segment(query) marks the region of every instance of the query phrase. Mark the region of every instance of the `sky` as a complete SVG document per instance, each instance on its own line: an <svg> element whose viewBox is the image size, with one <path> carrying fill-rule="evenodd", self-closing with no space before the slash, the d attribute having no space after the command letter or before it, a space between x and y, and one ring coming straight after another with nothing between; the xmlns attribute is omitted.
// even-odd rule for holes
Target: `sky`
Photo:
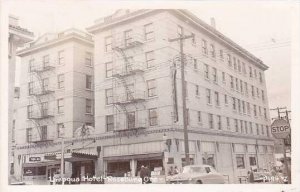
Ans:
<svg viewBox="0 0 300 192"><path fill-rule="evenodd" d="M216 23L216 28L225 35L252 53L263 61L270 68L265 72L267 85L269 104L270 108L286 106L289 110L291 106L291 14L292 10L291 5L283 1L210 1L212 2L204 1L199 2L195 1L175 1L171 3L168 1L154 1L150 2L130 1L114 1L108 2L92 0L73 0L63 1L54 0L50 1L16 0L6 0L6 5L9 13L20 17L19 25L33 32L37 37L47 32L58 32L73 27L83 29L92 25L95 20L113 13L116 9L125 8L135 9L144 8L182 8L187 9L196 15L205 22L210 23L210 18L214 16ZM271 116L276 115L272 113Z"/></svg>

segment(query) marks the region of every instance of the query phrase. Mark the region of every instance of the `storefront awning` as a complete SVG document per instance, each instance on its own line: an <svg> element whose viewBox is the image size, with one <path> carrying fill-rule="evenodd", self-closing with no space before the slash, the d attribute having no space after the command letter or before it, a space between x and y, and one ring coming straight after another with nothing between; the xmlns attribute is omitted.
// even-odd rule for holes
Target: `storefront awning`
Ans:
<svg viewBox="0 0 300 192"><path fill-rule="evenodd" d="M60 161L49 161L45 162L41 162L29 163L23 163L23 165L21 166L26 167L36 167L47 166L51 165L60 164Z"/></svg>
<svg viewBox="0 0 300 192"><path fill-rule="evenodd" d="M69 152L64 154L64 160L66 161L73 162L80 161L91 160L95 160L99 157L95 154L79 152ZM45 159L52 160L60 160L61 158L61 154L60 152L56 152L54 153L49 153L45 154Z"/></svg>
<svg viewBox="0 0 300 192"><path fill-rule="evenodd" d="M152 153L148 154L142 154L132 155L118 156L114 156L104 157L104 160L109 161L128 161L133 159L138 160L142 160L149 159L147 160L158 159L162 159L163 157L163 153Z"/></svg>

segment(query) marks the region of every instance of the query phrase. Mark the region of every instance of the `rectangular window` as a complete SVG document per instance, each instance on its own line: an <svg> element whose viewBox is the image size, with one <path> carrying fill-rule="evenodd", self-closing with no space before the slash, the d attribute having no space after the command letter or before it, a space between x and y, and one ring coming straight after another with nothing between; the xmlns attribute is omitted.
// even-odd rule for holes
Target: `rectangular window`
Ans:
<svg viewBox="0 0 300 192"><path fill-rule="evenodd" d="M49 55L45 55L44 57L43 55L43 66L44 68L49 66Z"/></svg>
<svg viewBox="0 0 300 192"><path fill-rule="evenodd" d="M85 55L85 65L90 66L92 66L92 54L90 52L86 52Z"/></svg>
<svg viewBox="0 0 300 192"><path fill-rule="evenodd" d="M106 100L106 105L112 104L113 102L113 89L109 88L111 89L107 89L105 90Z"/></svg>
<svg viewBox="0 0 300 192"><path fill-rule="evenodd" d="M241 69L240 60L238 60L238 72L241 73Z"/></svg>
<svg viewBox="0 0 300 192"><path fill-rule="evenodd" d="M198 111L197 114L197 118L199 123L203 122L202 121L202 118L201 111Z"/></svg>
<svg viewBox="0 0 300 192"><path fill-rule="evenodd" d="M47 140L47 125L43 125L42 127L41 125L41 140L43 141Z"/></svg>
<svg viewBox="0 0 300 192"><path fill-rule="evenodd" d="M28 68L29 72L32 72L34 69L34 65L35 59L30 59L29 62Z"/></svg>
<svg viewBox="0 0 300 192"><path fill-rule="evenodd" d="M34 83L33 82L29 82L28 85L28 94L31 95L34 93Z"/></svg>
<svg viewBox="0 0 300 192"><path fill-rule="evenodd" d="M243 120L240 120L241 133L244 133L244 129L243 124L244 126Z"/></svg>
<svg viewBox="0 0 300 192"><path fill-rule="evenodd" d="M243 90L243 82L244 81L240 80L240 89L241 93L245 92Z"/></svg>
<svg viewBox="0 0 300 192"><path fill-rule="evenodd" d="M104 40L105 42L105 52L113 51L112 50L112 38L113 37L109 36L104 38L106 39Z"/></svg>
<svg viewBox="0 0 300 192"><path fill-rule="evenodd" d="M106 64L105 62L106 72L106 76L107 78L112 77L113 73L113 71L112 62L107 62Z"/></svg>
<svg viewBox="0 0 300 192"><path fill-rule="evenodd" d="M136 128L135 127L135 112L130 112L128 113L127 114L127 125L128 129Z"/></svg>
<svg viewBox="0 0 300 192"><path fill-rule="evenodd" d="M220 48L219 55L220 59L223 60L224 58L223 50L221 49Z"/></svg>
<svg viewBox="0 0 300 192"><path fill-rule="evenodd" d="M209 66L206 64L204 64L205 69L204 70L206 80L207 79L209 79Z"/></svg>
<svg viewBox="0 0 300 192"><path fill-rule="evenodd" d="M254 69L254 77L257 78L257 71L258 70Z"/></svg>
<svg viewBox="0 0 300 192"><path fill-rule="evenodd" d="M230 76L230 85L231 89L234 89L234 80L233 76Z"/></svg>
<svg viewBox="0 0 300 192"><path fill-rule="evenodd" d="M227 54L227 62L230 67L232 66L231 59L231 55L229 54Z"/></svg>
<svg viewBox="0 0 300 192"><path fill-rule="evenodd" d="M33 116L33 105L28 105L27 108L27 118L32 118Z"/></svg>
<svg viewBox="0 0 300 192"><path fill-rule="evenodd" d="M233 65L235 72L237 70L237 66L236 59L237 58L233 57Z"/></svg>
<svg viewBox="0 0 300 192"><path fill-rule="evenodd" d="M92 112L92 100L90 99L86 99L86 113L91 114Z"/></svg>
<svg viewBox="0 0 300 192"><path fill-rule="evenodd" d="M147 67L150 68L155 66L155 58L154 51L148 51L150 52L146 52L145 55Z"/></svg>
<svg viewBox="0 0 300 192"><path fill-rule="evenodd" d="M58 99L57 102L57 106L58 112L59 114L64 113L64 99Z"/></svg>
<svg viewBox="0 0 300 192"><path fill-rule="evenodd" d="M228 98L226 93L224 96L224 101L225 105L228 105Z"/></svg>
<svg viewBox="0 0 300 192"><path fill-rule="evenodd" d="M219 93L217 92L215 92L215 102L216 106L220 106L219 97Z"/></svg>
<svg viewBox="0 0 300 192"><path fill-rule="evenodd" d="M126 47L131 45L132 41L133 41L132 34L133 31L130 29L125 31L124 32L124 39L125 45Z"/></svg>
<svg viewBox="0 0 300 192"><path fill-rule="evenodd" d="M88 75L86 75L86 89L92 89L92 76Z"/></svg>
<svg viewBox="0 0 300 192"><path fill-rule="evenodd" d="M260 83L263 83L263 79L262 74L263 73L259 72L259 77Z"/></svg>
<svg viewBox="0 0 300 192"><path fill-rule="evenodd" d="M252 84L251 89L252 98L253 97L255 97L254 86Z"/></svg>
<svg viewBox="0 0 300 192"><path fill-rule="evenodd" d="M16 120L14 119L12 123L12 128L11 139L14 144L15 141L15 130L16 124Z"/></svg>
<svg viewBox="0 0 300 192"><path fill-rule="evenodd" d="M248 101L247 104L247 112L250 116L251 112L250 107L250 103Z"/></svg>
<svg viewBox="0 0 300 192"><path fill-rule="evenodd" d="M270 137L269 128L267 125L266 128L267 137Z"/></svg>
<svg viewBox="0 0 300 192"><path fill-rule="evenodd" d="M153 23L149 23L149 24L144 25L144 32L145 40L147 41L149 40L153 40L155 37L154 32L154 28Z"/></svg>
<svg viewBox="0 0 300 192"><path fill-rule="evenodd" d="M216 116L218 117L218 129L221 130L222 128L222 123L221 116L220 115Z"/></svg>
<svg viewBox="0 0 300 192"><path fill-rule="evenodd" d="M208 114L209 120L209 128L212 129L214 128L214 125L213 114Z"/></svg>
<svg viewBox="0 0 300 192"><path fill-rule="evenodd" d="M57 137L59 138L63 138L65 135L65 127L63 123L58 123L57 126Z"/></svg>
<svg viewBox="0 0 300 192"><path fill-rule="evenodd" d="M158 118L157 109L155 108L151 108L153 109L149 109L149 122L150 126L154 126L158 125Z"/></svg>
<svg viewBox="0 0 300 192"><path fill-rule="evenodd" d="M194 45L196 44L196 38L194 33L191 33L192 39L191 37L192 45Z"/></svg>
<svg viewBox="0 0 300 192"><path fill-rule="evenodd" d="M65 61L64 56L64 51L59 51L58 54L58 63L59 65L63 65Z"/></svg>
<svg viewBox="0 0 300 192"><path fill-rule="evenodd" d="M244 62L242 62L242 70L244 74L248 73L246 71L246 67Z"/></svg>
<svg viewBox="0 0 300 192"><path fill-rule="evenodd" d="M265 107L264 110L264 118L267 119L267 112Z"/></svg>
<svg viewBox="0 0 300 192"><path fill-rule="evenodd" d="M241 113L241 103L240 99L237 99L238 107L238 112Z"/></svg>
<svg viewBox="0 0 300 192"><path fill-rule="evenodd" d="M250 166L256 166L257 164L256 157L252 156L253 157L249 157L249 162Z"/></svg>
<svg viewBox="0 0 300 192"><path fill-rule="evenodd" d="M244 121L245 125L245 133L248 134L248 125L247 121Z"/></svg>
<svg viewBox="0 0 300 192"><path fill-rule="evenodd" d="M226 117L227 127L228 130L230 130L230 118L228 117Z"/></svg>
<svg viewBox="0 0 300 192"><path fill-rule="evenodd" d="M235 132L239 132L238 124L238 120L236 119L234 119L235 125Z"/></svg>
<svg viewBox="0 0 300 192"><path fill-rule="evenodd" d="M195 95L198 96L200 95L199 85L195 85Z"/></svg>
<svg viewBox="0 0 300 192"><path fill-rule="evenodd" d="M250 134L253 134L253 131L252 122L249 122L250 132Z"/></svg>
<svg viewBox="0 0 300 192"><path fill-rule="evenodd" d="M236 110L236 100L233 96L232 98L232 102L233 110Z"/></svg>
<svg viewBox="0 0 300 192"><path fill-rule="evenodd" d="M44 116L48 116L49 115L49 111L48 110L49 106L48 102L42 102L41 105L41 115Z"/></svg>
<svg viewBox="0 0 300 192"><path fill-rule="evenodd" d="M252 68L253 67L249 66L249 77L252 78L253 77L252 72Z"/></svg>
<svg viewBox="0 0 300 192"><path fill-rule="evenodd" d="M257 95L256 93L258 99L259 97L260 99L260 93L258 87L256 90Z"/></svg>
<svg viewBox="0 0 300 192"><path fill-rule="evenodd" d="M242 101L242 110L245 115L246 113L245 101Z"/></svg>
<svg viewBox="0 0 300 192"><path fill-rule="evenodd" d="M259 130L259 126L260 125L256 124L256 131L257 135L260 135Z"/></svg>
<svg viewBox="0 0 300 192"><path fill-rule="evenodd" d="M248 86L247 82L244 82L244 86L246 95L248 95Z"/></svg>
<svg viewBox="0 0 300 192"><path fill-rule="evenodd" d="M253 113L256 118L257 114L256 105L253 105Z"/></svg>
<svg viewBox="0 0 300 192"><path fill-rule="evenodd" d="M211 104L211 90L210 89L206 89L206 90L207 104Z"/></svg>
<svg viewBox="0 0 300 192"><path fill-rule="evenodd" d="M153 78L153 80L149 80L147 81L148 97L153 97L157 95L156 90L156 82Z"/></svg>
<svg viewBox="0 0 300 192"><path fill-rule="evenodd" d="M262 116L262 113L260 105L258 108L259 110L259 116Z"/></svg>
<svg viewBox="0 0 300 192"><path fill-rule="evenodd" d="M223 83L226 83L226 77L225 72L222 72L222 79Z"/></svg>
<svg viewBox="0 0 300 192"><path fill-rule="evenodd" d="M239 82L237 78L236 79L236 91L239 91Z"/></svg>
<svg viewBox="0 0 300 192"><path fill-rule="evenodd" d="M264 127L265 126L261 125L261 131L262 135L266 134L264 132Z"/></svg>
<svg viewBox="0 0 300 192"><path fill-rule="evenodd" d="M42 91L48 91L49 89L49 78L46 78L42 79Z"/></svg>
<svg viewBox="0 0 300 192"><path fill-rule="evenodd" d="M114 116L112 115L107 115L106 118L106 130L107 132L114 131Z"/></svg>
<svg viewBox="0 0 300 192"><path fill-rule="evenodd" d="M217 69L215 68L213 68L213 79L214 83L217 83L218 78L217 75Z"/></svg>
<svg viewBox="0 0 300 192"><path fill-rule="evenodd" d="M26 131L26 142L28 143L32 142L32 130L34 129L30 128L27 128Z"/></svg>
<svg viewBox="0 0 300 192"><path fill-rule="evenodd" d="M202 52L203 54L207 54L207 41L203 39L202 42Z"/></svg>
<svg viewBox="0 0 300 192"><path fill-rule="evenodd" d="M265 91L261 90L262 100L263 102L265 99L264 92Z"/></svg>
<svg viewBox="0 0 300 192"><path fill-rule="evenodd" d="M236 155L236 157L237 169L245 169L244 155Z"/></svg>
<svg viewBox="0 0 300 192"><path fill-rule="evenodd" d="M197 59L193 59L194 69L198 69L198 64Z"/></svg>
<svg viewBox="0 0 300 192"><path fill-rule="evenodd" d="M58 88L60 89L64 88L64 83L65 79L64 78L64 74L59 74L58 77Z"/></svg>
<svg viewBox="0 0 300 192"><path fill-rule="evenodd" d="M210 46L210 53L211 57L215 58L215 47L212 43Z"/></svg>

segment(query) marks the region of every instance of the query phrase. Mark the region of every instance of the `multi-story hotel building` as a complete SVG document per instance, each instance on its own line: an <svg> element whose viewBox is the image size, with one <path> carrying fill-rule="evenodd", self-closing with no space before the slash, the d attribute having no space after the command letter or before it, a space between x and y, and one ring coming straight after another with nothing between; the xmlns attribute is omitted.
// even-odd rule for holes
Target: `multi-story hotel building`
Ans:
<svg viewBox="0 0 300 192"><path fill-rule="evenodd" d="M9 165L10 169L9 170L9 174L12 175L14 174L14 164L13 160L14 152L14 142L13 138L14 130L14 117L13 117L15 105L14 107L14 103L15 80L16 74L15 76L16 66L16 52L17 48L21 47L25 44L33 40L33 33L24 28L22 28L19 24L19 18L15 16L11 15L9 17L9 25L8 48L9 68L8 93L8 99L9 97L8 104L9 109L8 114L8 147Z"/></svg>
<svg viewBox="0 0 300 192"><path fill-rule="evenodd" d="M182 115L183 109L181 103L180 58L179 43L168 41L181 35L194 35L194 38L184 40L185 70L187 92L187 111L190 159L193 164L209 164L225 175L229 175L229 182L237 182L238 178L245 176L250 168L269 168L273 161L273 141L269 129L270 124L267 93L264 72L268 67L260 60L188 11L184 10L140 10L131 12L127 10L120 10L114 14L99 20L87 30L94 35L95 41L95 97L95 131L99 134L107 133L116 136L102 142L101 158L103 159L103 171L108 174L115 175L131 172L136 175L141 165L149 165L152 170L156 167L163 167L167 170L171 165L180 167L185 164Z"/></svg>
<svg viewBox="0 0 300 192"><path fill-rule="evenodd" d="M74 34L58 36L52 40L45 41L47 36L43 36L30 48L20 51L23 67L19 114L16 125L20 130L16 133L17 151L15 158L18 176L42 176L41 180L47 180L47 176L52 176L53 171L59 170L61 145L59 138L60 129L64 126L66 139L64 148L65 172L67 176L138 176L141 165L149 166L151 170L166 171L172 166L182 168L185 164L185 156L183 130L183 115L180 68L181 67L179 43L169 41L182 35L194 35L194 38L184 40L186 90L189 155L192 164L210 164L227 177L229 183L237 183L241 177L246 176L249 168L269 168L274 160L273 141L269 129L270 122L266 84L263 72L269 68L261 61L212 27L208 25L186 10L120 10L109 16L98 20L86 30L94 35L94 50L91 41L84 36ZM75 134L80 126L85 123L91 123L93 117L86 113L89 98L93 98L94 93L94 128L91 135ZM39 100L35 83L37 75L43 75L41 79L51 75L55 78L44 81L41 85L48 85L46 91L42 91L44 100ZM36 113L36 101L46 102L51 97L53 102L49 101L45 120L40 120L40 113ZM88 77L94 70L93 93L86 89ZM93 69L86 65L86 53L94 53ZM36 130L40 130L42 138L33 136L38 135Z"/></svg>
<svg viewBox="0 0 300 192"><path fill-rule="evenodd" d="M29 179L33 176L38 176L39 180L47 181L49 175L52 176L60 167L60 161L55 161L45 160L45 153L55 152L59 149L58 144L61 138L72 138L81 134L76 130L84 125L87 127L94 125L93 108L94 97L93 88L93 40L91 35L74 29L70 29L57 34L45 34L30 44L30 46L18 52L18 56L21 57L20 97L18 100L18 108L14 119L16 152L15 157L15 174L17 178L23 177L24 180ZM76 161L73 166L82 166ZM66 162L66 170L68 170L68 162Z"/></svg>

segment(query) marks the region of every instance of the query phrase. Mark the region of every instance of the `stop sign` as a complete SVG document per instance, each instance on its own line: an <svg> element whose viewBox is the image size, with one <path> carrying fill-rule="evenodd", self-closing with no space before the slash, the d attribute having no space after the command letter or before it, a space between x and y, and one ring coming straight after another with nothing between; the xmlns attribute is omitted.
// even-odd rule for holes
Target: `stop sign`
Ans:
<svg viewBox="0 0 300 192"><path fill-rule="evenodd" d="M289 123L286 120L282 119L278 119L274 121L271 126L271 132L275 138L279 139L283 139L287 137L290 133L291 130L290 127Z"/></svg>

